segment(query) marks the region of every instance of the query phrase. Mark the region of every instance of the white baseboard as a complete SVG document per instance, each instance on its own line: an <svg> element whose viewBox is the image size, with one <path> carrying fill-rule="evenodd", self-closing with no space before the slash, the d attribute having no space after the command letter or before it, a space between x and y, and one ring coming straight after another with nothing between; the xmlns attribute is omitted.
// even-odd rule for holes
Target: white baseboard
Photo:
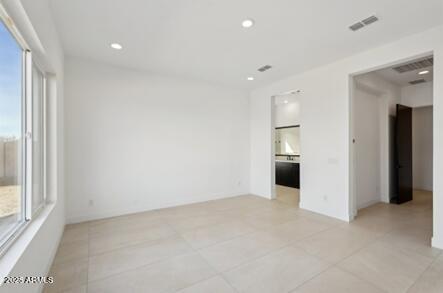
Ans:
<svg viewBox="0 0 443 293"><path fill-rule="evenodd" d="M299 206L302 209L319 214L325 216L326 216L343 221L348 222L352 221L351 220L350 216L341 215L339 216L330 214L324 211L319 210L315 208L307 206L303 201L300 201Z"/></svg>
<svg viewBox="0 0 443 293"><path fill-rule="evenodd" d="M357 206L357 210L363 209L373 205L377 203L382 202L381 200L372 200L367 202L366 202Z"/></svg>
<svg viewBox="0 0 443 293"><path fill-rule="evenodd" d="M439 249L443 249L443 238L438 237L434 236L432 238L432 247L438 248Z"/></svg>
<svg viewBox="0 0 443 293"><path fill-rule="evenodd" d="M177 202L171 203L167 203L160 205L156 206L148 205L126 208L122 208L113 210L109 210L98 213L68 216L65 224L71 224L103 219L120 216L137 213L173 207L190 204L208 201L226 198L249 194L250 193L244 192L235 192L233 193L228 193L211 195L196 199L197 198L193 198L189 200L184 200Z"/></svg>

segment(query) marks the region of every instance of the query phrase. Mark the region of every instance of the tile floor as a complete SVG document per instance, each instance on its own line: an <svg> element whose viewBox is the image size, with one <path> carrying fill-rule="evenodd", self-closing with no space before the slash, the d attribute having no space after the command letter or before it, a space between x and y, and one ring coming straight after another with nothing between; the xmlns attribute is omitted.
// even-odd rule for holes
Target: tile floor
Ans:
<svg viewBox="0 0 443 293"><path fill-rule="evenodd" d="M291 205L298 206L299 202L299 189L284 186L280 185L275 185L276 187L276 200L281 201L279 202L285 203Z"/></svg>
<svg viewBox="0 0 443 293"><path fill-rule="evenodd" d="M81 293L182 292L193 293L224 292L304 292L326 293L361 292L443 292L443 255L440 250L430 248L432 217L432 201L430 193L417 191L414 195L414 201L400 206L380 203L360 211L358 217L350 224L299 209L294 202L283 200L270 201L259 197L248 195L95 221L67 226L50 273L55 279L55 283L46 287L45 292Z"/></svg>

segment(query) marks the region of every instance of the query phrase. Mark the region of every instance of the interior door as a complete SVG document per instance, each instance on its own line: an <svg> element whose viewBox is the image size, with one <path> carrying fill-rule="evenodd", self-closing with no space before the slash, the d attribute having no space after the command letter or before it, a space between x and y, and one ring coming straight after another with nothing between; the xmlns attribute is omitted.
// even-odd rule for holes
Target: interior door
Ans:
<svg viewBox="0 0 443 293"><path fill-rule="evenodd" d="M395 144L396 156L397 178L397 196L395 199L396 203L400 204L412 200L413 192L413 181L412 158L412 108L402 105L397 104L397 114L395 128Z"/></svg>

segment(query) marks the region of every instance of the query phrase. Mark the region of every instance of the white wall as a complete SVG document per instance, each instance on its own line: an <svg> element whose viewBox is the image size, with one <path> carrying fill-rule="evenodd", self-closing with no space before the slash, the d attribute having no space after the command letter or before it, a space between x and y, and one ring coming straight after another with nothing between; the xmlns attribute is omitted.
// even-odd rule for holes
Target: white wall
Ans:
<svg viewBox="0 0 443 293"><path fill-rule="evenodd" d="M300 105L298 101L293 101L286 104L276 104L275 107L275 127L280 127L298 125L300 124Z"/></svg>
<svg viewBox="0 0 443 293"><path fill-rule="evenodd" d="M357 205L357 209L365 208L381 200L381 147L380 120L381 116L379 103L381 98L380 97L357 86L354 92L353 99L354 128L355 148L354 157L355 169L355 185Z"/></svg>
<svg viewBox="0 0 443 293"><path fill-rule="evenodd" d="M242 92L194 81L159 76L69 57L66 62L66 131L66 185L68 222L74 222L219 198L248 193L249 183L249 130L248 118L249 114L248 95Z"/></svg>
<svg viewBox="0 0 443 293"><path fill-rule="evenodd" d="M378 187L376 194L372 196L377 196L382 202L389 202L391 197L390 191L391 189L390 175L391 171L393 158L390 152L390 140L391 134L389 116L396 116L396 104L400 103L401 97L401 88L378 75L376 72L370 72L355 77L355 83L357 88L378 97L378 103L379 109L377 115L379 119L377 123L379 129L378 133L379 149L379 168L378 172L379 176ZM365 174L356 172L355 182L364 180L357 177L362 176ZM357 139L357 144L354 145L356 148L356 152L360 152L357 149L360 146L364 147L364 144L359 144ZM354 120L358 121L361 114L355 113ZM359 204L357 201L357 208L362 208L366 205ZM358 187L355 185L355 192L358 193ZM356 156L353 161L358 160ZM370 204L369 200L366 204Z"/></svg>
<svg viewBox="0 0 443 293"><path fill-rule="evenodd" d="M431 105L427 107L413 108L413 121L412 125L413 129L413 185L414 189L418 189L432 191L433 187L433 139L432 135L433 129L433 109Z"/></svg>
<svg viewBox="0 0 443 293"><path fill-rule="evenodd" d="M272 133L271 96L283 92L296 88L301 90L300 101L303 130L301 134L301 148L303 152L301 159L301 207L310 210L345 220L351 219L355 203L352 194L352 172L350 166L351 149L350 84L350 74L359 74L375 70L420 56L426 56L433 52L434 60L434 178L441 178L443 174L443 26L435 28L347 58L285 79L253 91L250 98L251 164L251 192L268 198L272 197L273 176L272 171L273 160L272 155ZM434 228L433 245L443 248L443 182L434 180Z"/></svg>
<svg viewBox="0 0 443 293"><path fill-rule="evenodd" d="M0 0L27 41L32 50L34 58L38 59L39 64L49 75L47 119L48 126L47 139L48 156L47 165L47 196L50 203L39 216L34 219L6 253L0 258L0 270L3 278L4 274L11 276L46 276L52 263L65 223L64 196L63 137L63 53L55 27L47 0L38 1L32 0ZM42 284L17 284L0 286L0 292L16 293L41 292Z"/></svg>
<svg viewBox="0 0 443 293"><path fill-rule="evenodd" d="M401 104L414 108L417 107L431 106L433 103L433 82L427 82L420 84L407 86L401 88Z"/></svg>

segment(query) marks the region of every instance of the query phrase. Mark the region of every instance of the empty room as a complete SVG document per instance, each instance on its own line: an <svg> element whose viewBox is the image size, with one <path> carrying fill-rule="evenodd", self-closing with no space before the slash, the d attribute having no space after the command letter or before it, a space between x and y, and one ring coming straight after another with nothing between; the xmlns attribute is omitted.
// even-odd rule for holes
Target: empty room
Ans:
<svg viewBox="0 0 443 293"><path fill-rule="evenodd" d="M443 292L443 92L443 0L331 0L222 1L206 0L0 0L0 268L1 278L0 293L137 293L196 292L243 293Z"/></svg>

